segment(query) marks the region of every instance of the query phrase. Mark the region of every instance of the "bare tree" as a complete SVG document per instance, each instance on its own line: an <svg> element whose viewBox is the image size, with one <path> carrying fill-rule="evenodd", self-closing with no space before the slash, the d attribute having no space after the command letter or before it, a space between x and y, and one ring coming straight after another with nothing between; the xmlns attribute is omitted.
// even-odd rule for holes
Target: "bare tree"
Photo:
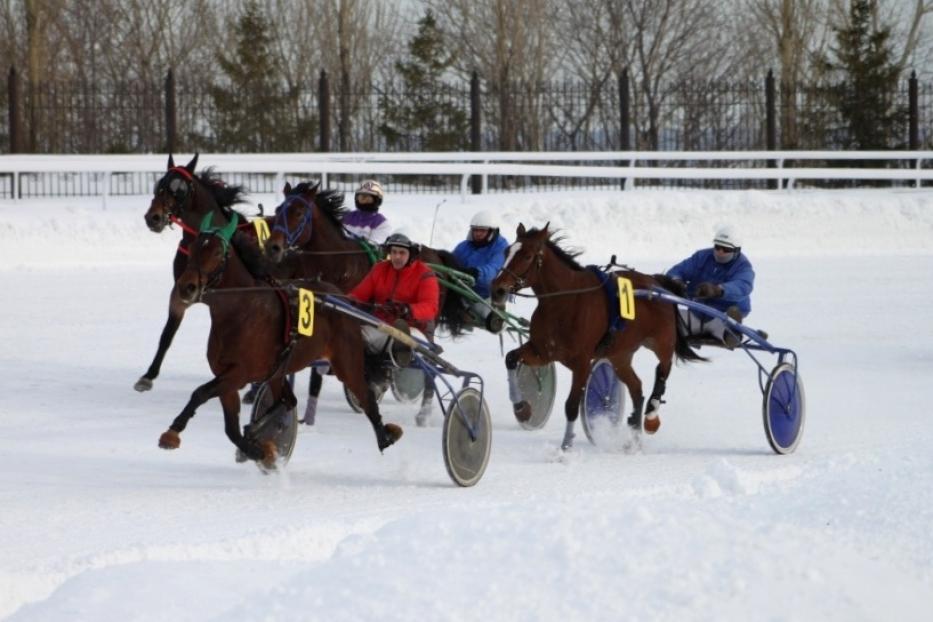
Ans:
<svg viewBox="0 0 933 622"><path fill-rule="evenodd" d="M476 70L486 80L496 98L501 150L514 150L519 142L519 116L526 124L524 135L526 148L537 149L541 143L541 126L534 121L541 119L540 100L533 92L539 84L557 73L560 66L562 46L558 38L556 25L563 14L564 3L553 0L425 0L438 16L438 22L457 51L457 69L466 77Z"/></svg>

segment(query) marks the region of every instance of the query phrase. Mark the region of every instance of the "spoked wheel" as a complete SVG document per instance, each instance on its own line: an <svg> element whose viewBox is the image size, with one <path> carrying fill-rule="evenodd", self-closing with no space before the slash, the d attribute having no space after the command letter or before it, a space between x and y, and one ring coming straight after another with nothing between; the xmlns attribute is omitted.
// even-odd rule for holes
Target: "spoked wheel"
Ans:
<svg viewBox="0 0 933 622"><path fill-rule="evenodd" d="M420 400L424 391L425 385L424 371L420 368L412 367L406 367L393 370L391 377L390 387L393 395L397 401L404 403L412 403Z"/></svg>
<svg viewBox="0 0 933 622"><path fill-rule="evenodd" d="M625 393L623 385L616 375L613 365L608 359L599 359L592 365L580 406L580 413L584 431L589 441L595 445L599 445L612 435L619 426L625 402Z"/></svg>
<svg viewBox="0 0 933 622"><path fill-rule="evenodd" d="M522 397L531 407L531 417L526 421L519 421L522 428L528 430L536 430L544 426L548 420L552 409L556 393L556 367L553 362L543 367L536 367L520 364L517 369L517 374L520 392Z"/></svg>
<svg viewBox="0 0 933 622"><path fill-rule="evenodd" d="M261 442L272 440L276 447L278 458L278 464L284 466L288 462L296 444L298 425L297 408L283 409L270 413L274 404L272 393L267 383L263 383L256 392L252 407L251 417L246 433L249 437ZM263 473L272 470L259 461L254 462ZM246 457L237 449L237 461L245 461Z"/></svg>
<svg viewBox="0 0 933 622"><path fill-rule="evenodd" d="M803 383L794 365L785 362L775 366L770 375L763 395L763 419L766 436L773 450L779 454L788 454L794 452L801 439L804 427L806 406Z"/></svg>
<svg viewBox="0 0 933 622"><path fill-rule="evenodd" d="M488 463L491 447L491 419L487 405L476 388L466 387L459 391L451 402L449 410L444 419L442 442L444 460L449 476L459 486L467 487L475 485L482 477Z"/></svg>

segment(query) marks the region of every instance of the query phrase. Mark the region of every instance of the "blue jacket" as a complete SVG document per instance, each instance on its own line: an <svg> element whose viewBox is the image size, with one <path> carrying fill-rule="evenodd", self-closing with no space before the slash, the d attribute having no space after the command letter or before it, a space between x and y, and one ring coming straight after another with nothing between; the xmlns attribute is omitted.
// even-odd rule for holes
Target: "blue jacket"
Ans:
<svg viewBox="0 0 933 622"><path fill-rule="evenodd" d="M505 250L509 245L506 239L499 234L492 242L478 247L469 239L458 244L452 253L459 263L466 268L475 268L478 272L473 290L480 296L484 298L490 298L490 283L498 273L504 263L505 257Z"/></svg>
<svg viewBox="0 0 933 622"><path fill-rule="evenodd" d="M755 275L751 264L743 252L739 252L730 262L722 264L716 262L713 249L709 248L698 251L688 258L668 270L667 276L680 279L687 284L687 297L693 298L698 285L704 282L708 282L722 286L723 296L713 299L706 299L701 302L718 310L723 311L734 305L738 307L744 317L751 312L750 295L753 289Z"/></svg>

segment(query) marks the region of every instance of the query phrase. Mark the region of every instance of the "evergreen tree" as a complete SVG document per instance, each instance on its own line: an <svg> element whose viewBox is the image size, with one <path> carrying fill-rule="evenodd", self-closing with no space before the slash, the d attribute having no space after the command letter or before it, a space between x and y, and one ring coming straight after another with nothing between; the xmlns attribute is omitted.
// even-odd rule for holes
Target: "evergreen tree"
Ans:
<svg viewBox="0 0 933 622"><path fill-rule="evenodd" d="M222 49L217 52L217 62L226 79L220 84L211 85L210 91L217 114L214 130L213 147L218 150L253 152L277 151L287 144L290 125L286 119L288 104L275 78L275 64L271 51L271 23L264 17L257 0L249 0L244 6L241 14L233 25L235 48L227 52Z"/></svg>
<svg viewBox="0 0 933 622"><path fill-rule="evenodd" d="M835 63L823 57L819 65L832 76L841 78L842 82L830 89L830 98L843 119L846 127L842 140L844 148L865 150L903 147L906 109L896 107L895 96L898 86L899 70L892 59L893 55L889 40L891 31L887 26L875 31L872 16L875 0L851 0L848 25L834 28L837 45L830 49L836 58Z"/></svg>
<svg viewBox="0 0 933 622"><path fill-rule="evenodd" d="M443 82L443 77L455 59L446 50L443 37L432 11L428 9L418 23L418 32L409 42L407 59L395 62L395 68L402 80L402 91L395 99L388 96L384 100L385 118L379 129L391 148L421 149L427 151L450 151L463 149L467 146L469 128L467 114L456 100L457 93ZM420 145L412 143L415 136L421 136Z"/></svg>

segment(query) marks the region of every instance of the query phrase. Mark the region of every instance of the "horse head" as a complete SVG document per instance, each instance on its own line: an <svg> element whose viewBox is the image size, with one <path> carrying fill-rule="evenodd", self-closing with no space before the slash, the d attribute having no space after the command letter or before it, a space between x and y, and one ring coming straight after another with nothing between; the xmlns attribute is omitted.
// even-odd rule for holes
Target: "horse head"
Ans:
<svg viewBox="0 0 933 622"><path fill-rule="evenodd" d="M222 276L228 260L230 243L238 222L237 214L225 225L216 227L213 223L213 213L204 216L198 237L191 246L187 266L176 282L176 291L182 302L189 305L201 300L206 290L216 285Z"/></svg>
<svg viewBox="0 0 933 622"><path fill-rule="evenodd" d="M285 199L276 209L273 227L269 238L265 244L266 257L275 264L282 261L288 251L295 249L309 242L312 230L313 206L320 184L299 183L294 189L287 181L283 191Z"/></svg>
<svg viewBox="0 0 933 622"><path fill-rule="evenodd" d="M509 295L519 290L533 285L544 260L544 255L550 235L548 222L541 230L535 229L526 230L524 225L520 223L516 232L516 241L506 249L506 259L501 269L491 284L492 300L494 305L503 309Z"/></svg>
<svg viewBox="0 0 933 622"><path fill-rule="evenodd" d="M195 180L194 173L199 154L195 154L191 161L184 166L176 166L171 155L168 160L167 171L155 185L153 196L149 208L144 216L146 224L151 231L159 233L174 219L181 219L185 209L194 201L195 189Z"/></svg>

